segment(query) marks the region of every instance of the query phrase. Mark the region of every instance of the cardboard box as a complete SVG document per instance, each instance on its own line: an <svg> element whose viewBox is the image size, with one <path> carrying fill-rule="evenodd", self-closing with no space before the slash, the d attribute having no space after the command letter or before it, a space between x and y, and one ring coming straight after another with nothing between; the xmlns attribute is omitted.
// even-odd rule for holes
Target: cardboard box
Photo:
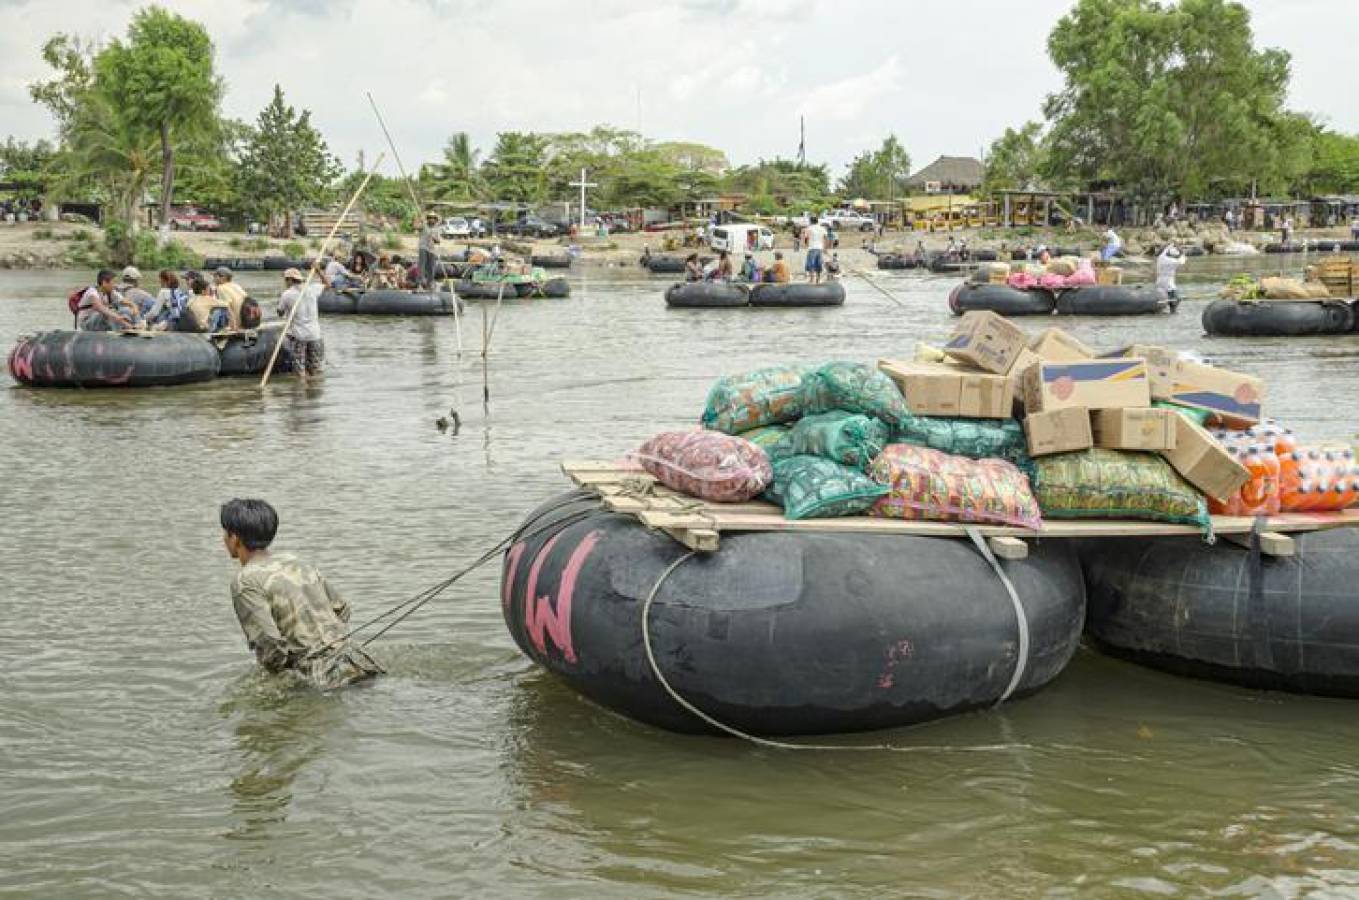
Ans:
<svg viewBox="0 0 1359 900"><path fill-rule="evenodd" d="M1204 429L1183 415L1174 414L1176 429L1176 447L1172 450L1162 451L1162 455L1186 481L1211 498L1224 502L1249 480L1250 475L1247 469L1239 463Z"/></svg>
<svg viewBox="0 0 1359 900"><path fill-rule="evenodd" d="M1092 424L1095 446L1108 449L1158 451L1175 449L1177 430L1175 419L1182 418L1178 413L1164 409L1126 408L1094 412Z"/></svg>
<svg viewBox="0 0 1359 900"><path fill-rule="evenodd" d="M1027 346L1027 335L1022 329L998 314L987 311L966 312L943 350L950 357L992 373L1003 375L1008 373L1021 350Z"/></svg>
<svg viewBox="0 0 1359 900"><path fill-rule="evenodd" d="M1150 393L1145 361L1141 359L1118 358L1085 360L1077 362L1041 362L1028 368L1022 375L1024 404L1028 413L1044 412L1067 407L1083 407L1089 409L1109 409L1150 406Z"/></svg>
<svg viewBox="0 0 1359 900"><path fill-rule="evenodd" d="M1046 412L1034 413L1027 416L1024 423L1029 454L1034 457L1088 449L1093 445L1090 412L1083 407L1069 407Z"/></svg>
<svg viewBox="0 0 1359 900"><path fill-rule="evenodd" d="M1027 347L1021 350L1014 363L1009 374L1012 382L1014 402L1022 407L1023 399L1023 375L1032 365L1042 362L1042 357Z"/></svg>
<svg viewBox="0 0 1359 900"><path fill-rule="evenodd" d="M1006 376L974 371L950 364L880 360L878 368L894 380L901 390L911 411L919 415L982 418L1010 418L1013 407L1014 388L1012 379Z"/></svg>
<svg viewBox="0 0 1359 900"><path fill-rule="evenodd" d="M1087 346L1060 328L1047 328L1030 342L1029 348L1042 359L1052 361L1075 361L1093 358L1097 355Z"/></svg>
<svg viewBox="0 0 1359 900"><path fill-rule="evenodd" d="M1207 410L1226 424L1243 427L1257 423L1261 418L1265 384L1258 378L1182 359L1173 350L1149 345L1133 345L1118 352L1122 356L1146 359L1153 397L1189 407Z"/></svg>

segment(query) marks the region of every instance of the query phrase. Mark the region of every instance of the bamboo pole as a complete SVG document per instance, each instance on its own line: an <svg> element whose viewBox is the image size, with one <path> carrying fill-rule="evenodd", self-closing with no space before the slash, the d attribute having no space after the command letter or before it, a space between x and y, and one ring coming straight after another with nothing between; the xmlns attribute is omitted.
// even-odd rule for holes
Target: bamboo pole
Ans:
<svg viewBox="0 0 1359 900"><path fill-rule="evenodd" d="M855 269L849 271L863 280L880 292L892 302L898 306L904 306L904 304L889 292L860 270Z"/></svg>
<svg viewBox="0 0 1359 900"><path fill-rule="evenodd" d="M483 377L483 406L489 406L489 344L494 325L494 320L489 323L485 304L482 302L482 334L483 338L481 354ZM506 283L502 280L500 284L496 304L495 317L497 320L503 299Z"/></svg>
<svg viewBox="0 0 1359 900"><path fill-rule="evenodd" d="M405 169L393 140L371 92L367 92L366 95L392 152L399 171L406 183L412 199L416 207L416 215L420 216L424 209L424 205L416 190L413 182Z"/></svg>
<svg viewBox="0 0 1359 900"><path fill-rule="evenodd" d="M290 307L283 325L283 333L275 345L268 364L263 373L259 386L262 389L267 386L281 348L301 303L301 298L316 276L320 259L328 253L332 242L341 225L371 180L379 166L385 157L385 153L380 153L363 180L342 211L317 253L308 272L297 301Z"/></svg>

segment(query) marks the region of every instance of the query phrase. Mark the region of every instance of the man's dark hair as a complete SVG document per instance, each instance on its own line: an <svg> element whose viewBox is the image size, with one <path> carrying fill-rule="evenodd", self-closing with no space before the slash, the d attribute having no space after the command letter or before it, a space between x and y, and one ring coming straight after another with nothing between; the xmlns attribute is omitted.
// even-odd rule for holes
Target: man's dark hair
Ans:
<svg viewBox="0 0 1359 900"><path fill-rule="evenodd" d="M206 294L209 286L206 280L200 275L196 275L192 279L190 284L192 292L197 295Z"/></svg>
<svg viewBox="0 0 1359 900"><path fill-rule="evenodd" d="M96 285L105 283L113 280L114 276L113 272L109 270L104 270L102 269L98 271L96 278Z"/></svg>
<svg viewBox="0 0 1359 900"><path fill-rule="evenodd" d="M819 217L813 214L810 218L810 224L817 225L819 221Z"/></svg>
<svg viewBox="0 0 1359 900"><path fill-rule="evenodd" d="M278 517L276 511L268 502L258 499L243 499L235 498L223 504L220 511L220 523L224 531L237 537L251 551L263 550L270 546L278 529Z"/></svg>

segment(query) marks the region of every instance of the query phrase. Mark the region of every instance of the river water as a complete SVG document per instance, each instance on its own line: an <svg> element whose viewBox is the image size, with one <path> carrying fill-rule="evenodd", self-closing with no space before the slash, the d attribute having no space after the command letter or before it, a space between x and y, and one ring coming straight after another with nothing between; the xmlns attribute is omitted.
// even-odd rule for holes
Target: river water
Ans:
<svg viewBox="0 0 1359 900"><path fill-rule="evenodd" d="M392 674L370 685L321 697L255 671L232 613L216 508L229 496L267 496L281 512L278 546L315 561L365 617L436 582L501 539L529 508L566 486L556 467L566 457L616 457L658 430L696 420L709 382L721 373L798 358L909 356L916 340L942 341L952 325L944 301L952 280L909 272L871 274L895 302L854 277L841 310L669 312L659 298L664 281L621 270L575 278L571 299L505 306L492 335L489 413L481 407L480 313L462 321L462 358L454 320L325 321L328 374L310 386L284 378L261 394L251 379L148 391L40 391L0 386L0 894L63 897L787 897L1169 895L1288 896L1359 893L1359 720L1352 702L1247 691L1155 673L1084 650L1046 692L1000 709L871 737L900 746L901 753L770 752L725 739L675 736L627 721L580 699L521 658L500 621L497 567L481 569L374 646ZM1098 348L1139 340L1192 349L1268 380L1268 408L1310 438L1350 438L1359 419L1359 339L1212 340L1201 337L1197 309L1238 261L1193 259L1185 278L1189 298L1177 317L1059 322ZM0 273L0 340L68 322L62 297L88 273ZM461 433L439 433L435 419L458 410ZM276 288L272 276L244 276L258 296Z"/></svg>

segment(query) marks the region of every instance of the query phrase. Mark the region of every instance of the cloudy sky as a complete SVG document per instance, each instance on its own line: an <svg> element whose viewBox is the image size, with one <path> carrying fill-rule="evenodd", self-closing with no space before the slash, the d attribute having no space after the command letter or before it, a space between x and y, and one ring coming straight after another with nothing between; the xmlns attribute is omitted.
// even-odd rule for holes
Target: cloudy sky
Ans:
<svg viewBox="0 0 1359 900"><path fill-rule="evenodd" d="M724 149L734 164L796 153L799 115L806 115L808 158L830 163L836 176L857 152L896 132L919 167L941 154L975 155L1007 126L1038 117L1043 96L1060 85L1043 49L1051 26L1070 5L1069 0L660 0L165 0L164 5L206 24L216 41L218 70L228 79L225 112L252 120L279 82L291 103L310 109L334 150L350 165L359 150L378 151L384 143L363 94L371 90L380 104L408 167L436 157L448 133L465 129L485 149L500 130L577 130L600 122L637 129L658 140L695 140ZM1340 129L1359 132L1359 108L1349 87L1359 32L1355 0L1249 0L1258 42L1290 50L1294 60L1291 106L1319 113ZM0 132L31 139L49 134L52 122L28 97L26 84L46 74L38 49L50 34L61 31L105 39L121 34L138 3L121 0L0 0Z"/></svg>

